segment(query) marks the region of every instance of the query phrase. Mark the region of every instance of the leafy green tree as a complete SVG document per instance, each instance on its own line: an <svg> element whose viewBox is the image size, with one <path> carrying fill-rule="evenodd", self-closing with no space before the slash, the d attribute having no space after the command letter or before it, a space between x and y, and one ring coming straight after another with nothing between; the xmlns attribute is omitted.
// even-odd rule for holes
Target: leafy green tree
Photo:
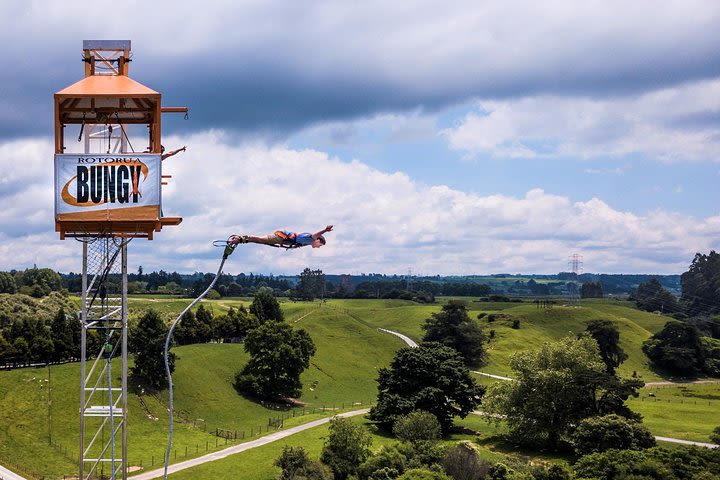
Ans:
<svg viewBox="0 0 720 480"><path fill-rule="evenodd" d="M235 381L235 387L240 392L263 399L275 399L300 396L302 387L300 380L300 374L310 366L310 358L314 355L316 348L309 334L304 329L294 330L289 324L277 322L268 322L255 329L250 331L245 339L244 348L250 355L250 360L236 376Z"/></svg>
<svg viewBox="0 0 720 480"><path fill-rule="evenodd" d="M197 326L195 343L206 343L212 339L214 328L214 318L212 310L201 304L198 308L195 314Z"/></svg>
<svg viewBox="0 0 720 480"><path fill-rule="evenodd" d="M384 445L380 451L372 455L363 463L359 467L357 471L357 476L359 480L393 479L396 478L404 472L407 466L408 460L405 454L399 450L398 445Z"/></svg>
<svg viewBox="0 0 720 480"><path fill-rule="evenodd" d="M620 330L614 322L607 320L594 320L589 322L586 331L597 341L602 359L606 366L606 371L613 376L616 368L629 357L620 346Z"/></svg>
<svg viewBox="0 0 720 480"><path fill-rule="evenodd" d="M297 289L300 296L307 300L312 300L322 295L325 287L325 276L321 270L312 270L309 268L305 268L300 275L300 280Z"/></svg>
<svg viewBox="0 0 720 480"><path fill-rule="evenodd" d="M496 421L502 416L506 419L512 434L519 442L532 444L545 444L554 449L558 449L563 436L567 437L581 420L588 417L608 413L632 414L623 403L631 395L635 395L644 382L632 380L621 380L606 373L606 367L601 358L596 341L587 335L579 338L567 337L555 342L545 343L539 350L520 352L511 356L510 365L514 372L515 381L498 383L491 386L487 399L483 405L484 410L491 414L487 419Z"/></svg>
<svg viewBox="0 0 720 480"><path fill-rule="evenodd" d="M33 361L38 362L49 363L53 358L55 348L54 343L51 337L50 327L45 326L39 330L29 343L30 351L30 356Z"/></svg>
<svg viewBox="0 0 720 480"><path fill-rule="evenodd" d="M676 298L667 290L663 288L657 278L653 278L647 283L640 283L636 291L631 295L639 309L652 312L658 311L664 313L674 313L682 310Z"/></svg>
<svg viewBox="0 0 720 480"><path fill-rule="evenodd" d="M67 315L63 307L61 307L53 318L50 325L54 347L53 358L54 362L78 357L80 345L76 341L80 336L80 322L73 317Z"/></svg>
<svg viewBox="0 0 720 480"><path fill-rule="evenodd" d="M603 290L602 285L599 281L597 282L586 282L582 284L580 291L581 298L603 298Z"/></svg>
<svg viewBox="0 0 720 480"><path fill-rule="evenodd" d="M710 440L716 444L720 444L720 425L716 427L715 427L713 431L710 436Z"/></svg>
<svg viewBox="0 0 720 480"><path fill-rule="evenodd" d="M641 424L615 414L586 418L581 421L572 436L572 443L577 454L582 455L605 451L611 449L641 449L655 446L655 439L648 429Z"/></svg>
<svg viewBox="0 0 720 480"><path fill-rule="evenodd" d="M447 432L452 424L452 419L456 416L464 418L474 410L484 392L484 388L475 384L459 353L451 348L433 342L421 344L418 348L402 348L396 354L389 368L380 368L378 380L378 399L376 405L371 408L369 417L389 431L399 418L415 410L422 410L432 413L439 421L443 432Z"/></svg>
<svg viewBox="0 0 720 480"><path fill-rule="evenodd" d="M392 430L394 435L398 438L405 441L413 442L438 439L441 437L441 428L436 416L426 411L416 410L397 419Z"/></svg>
<svg viewBox="0 0 720 480"><path fill-rule="evenodd" d="M433 313L430 318L425 320L423 327L426 333L423 339L426 342L437 342L457 350L462 356L466 364L471 365L480 362L484 359L485 353L483 346L483 339L482 330L479 325L468 316L465 303L457 301L451 301L442 307L442 311L438 313Z"/></svg>
<svg viewBox="0 0 720 480"><path fill-rule="evenodd" d="M176 326L173 332L173 340L179 345L186 345L198 343L199 334L198 333L200 327L195 314L192 310L188 310L179 323Z"/></svg>
<svg viewBox="0 0 720 480"><path fill-rule="evenodd" d="M330 421L329 434L324 444L320 458L323 463L329 466L333 473L335 480L344 480L357 471L358 466L367 460L371 453L372 437L364 426L356 424L347 418L336 417Z"/></svg>
<svg viewBox="0 0 720 480"><path fill-rule="evenodd" d="M643 343L642 349L654 365L681 375L695 375L703 370L705 360L703 346L699 330L693 325L677 321L668 321L662 329Z"/></svg>
<svg viewBox="0 0 720 480"><path fill-rule="evenodd" d="M18 273L16 277L16 281L21 287L25 287L24 291L33 296L37 297L46 296L52 291L59 291L62 287L62 280L59 274L51 269L47 268L39 268L35 267Z"/></svg>
<svg viewBox="0 0 720 480"><path fill-rule="evenodd" d="M12 344L11 353L11 360L13 364L18 365L26 365L30 360L30 348L28 342L22 337L16 337Z"/></svg>
<svg viewBox="0 0 720 480"><path fill-rule="evenodd" d="M0 365L4 365L10 362L12 356L11 347L10 343L5 339L0 331Z"/></svg>
<svg viewBox="0 0 720 480"><path fill-rule="evenodd" d="M320 462L310 459L306 451L302 446L294 447L285 445L281 454L275 461L274 465L282 469L279 480L332 480L332 475L328 468Z"/></svg>
<svg viewBox="0 0 720 480"><path fill-rule="evenodd" d="M250 306L249 311L262 323L271 320L271 321L280 322L284 321L284 315L277 300L270 292L265 289L260 289L254 296L253 302Z"/></svg>
<svg viewBox="0 0 720 480"><path fill-rule="evenodd" d="M688 315L707 314L712 314L720 312L720 278L720 255L713 250L707 255L697 253L694 258L687 272L683 273L680 280L682 292L681 300L687 307Z"/></svg>
<svg viewBox="0 0 720 480"><path fill-rule="evenodd" d="M8 293L12 294L16 293L17 289L17 285L15 279L11 273L2 271L4 272L0 272L0 293Z"/></svg>
<svg viewBox="0 0 720 480"><path fill-rule="evenodd" d="M414 468L406 471L404 474L397 478L397 480L454 480L446 474L436 471L425 468Z"/></svg>
<svg viewBox="0 0 720 480"><path fill-rule="evenodd" d="M131 369L132 376L141 383L152 389L161 390L168 387L168 381L165 367L164 356L165 341L170 328L164 323L156 311L148 310L140 319L136 326L130 330L129 343L129 350L135 353L134 365ZM170 351L168 361L170 371L174 372L175 354Z"/></svg>

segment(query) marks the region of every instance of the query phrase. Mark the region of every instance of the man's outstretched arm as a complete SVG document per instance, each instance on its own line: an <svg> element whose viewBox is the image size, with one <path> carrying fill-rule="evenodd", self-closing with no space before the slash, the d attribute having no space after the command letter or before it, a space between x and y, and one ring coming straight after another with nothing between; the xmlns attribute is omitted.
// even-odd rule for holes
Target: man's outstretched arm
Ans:
<svg viewBox="0 0 720 480"><path fill-rule="evenodd" d="M313 239L314 240L315 240L322 235L327 232L328 232L332 231L333 227L333 225L327 225L325 228L311 235Z"/></svg>

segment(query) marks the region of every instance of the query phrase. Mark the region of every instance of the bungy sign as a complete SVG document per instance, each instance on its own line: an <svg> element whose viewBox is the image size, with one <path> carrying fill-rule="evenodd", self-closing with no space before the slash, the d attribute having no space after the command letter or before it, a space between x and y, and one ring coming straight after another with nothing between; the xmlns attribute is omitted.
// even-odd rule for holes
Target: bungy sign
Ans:
<svg viewBox="0 0 720 480"><path fill-rule="evenodd" d="M161 201L160 187L161 171L161 156L157 154L55 154L55 214L81 213L108 210L115 210L139 207L160 207Z"/></svg>

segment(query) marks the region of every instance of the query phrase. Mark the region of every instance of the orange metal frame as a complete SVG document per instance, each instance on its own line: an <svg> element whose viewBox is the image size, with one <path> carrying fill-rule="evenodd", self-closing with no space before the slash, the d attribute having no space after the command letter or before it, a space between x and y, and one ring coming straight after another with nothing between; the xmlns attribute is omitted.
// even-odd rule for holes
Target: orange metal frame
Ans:
<svg viewBox="0 0 720 480"><path fill-rule="evenodd" d="M128 77L128 68L130 60L130 50L106 50L88 48L84 50L85 68L85 78L56 93L54 97L54 118L55 154L65 154L64 127L70 124L102 124L115 123L148 125L148 153L161 154L161 117L163 112L176 113L187 113L187 107L161 107L161 94ZM182 221L182 217L162 217L159 207L136 207L124 209L76 213L56 214L56 229L61 238L99 235L153 238L153 233L161 230L163 226L177 225Z"/></svg>

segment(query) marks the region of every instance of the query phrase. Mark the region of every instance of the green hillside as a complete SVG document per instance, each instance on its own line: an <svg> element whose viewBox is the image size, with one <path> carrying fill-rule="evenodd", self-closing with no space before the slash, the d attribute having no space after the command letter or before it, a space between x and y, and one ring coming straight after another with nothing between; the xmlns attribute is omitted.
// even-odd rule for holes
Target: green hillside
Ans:
<svg viewBox="0 0 720 480"><path fill-rule="evenodd" d="M423 335L422 324L432 313L440 311L440 305L425 305L399 300L331 300L325 303L282 303L287 321L308 331L318 347L311 366L303 375L302 405L290 411L261 405L239 396L232 387L234 377L248 359L240 344L203 344L173 348L176 354L175 393L176 424L173 458L179 461L189 456L198 456L233 443L214 435L216 429L237 433L239 440L268 432L268 420L282 416L285 426L300 424L342 410L358 409L375 399L377 369L389 364L396 350L405 344L398 338L378 331L380 327L395 330L419 341ZM48 368L27 368L0 372L0 464L17 469L31 477L61 478L77 472L79 363L52 366L50 370L50 394L52 402L48 410ZM486 332L495 329L495 338L490 342L488 362L481 370L493 374L512 375L507 363L513 352L539 346L542 342L583 331L588 321L596 319L612 319L620 325L622 346L630 356L620 370L626 376L636 370L646 381L659 380L659 376L651 371L640 349L641 343L664 324L669 318L636 310L630 303L603 300L584 301L579 304L542 309L531 303L486 303L467 299L472 318L485 313L480 322ZM718 421L715 414L720 406L720 385L714 384L697 391L660 391L651 403L646 392L630 405L645 417L654 434L703 441ZM129 465L147 469L162 464L168 432L167 391L155 396L134 392L129 397ZM136 319L147 308L154 308L170 321L187 305L188 300L133 298L131 302L132 316ZM274 446L248 455L264 465L254 477L244 475L239 478L272 478L259 472L274 472L271 462L280 447ZM248 307L251 300L242 297L203 302L217 314L242 304ZM308 434L308 443L317 446L317 434ZM488 314L504 314L492 322L488 322ZM512 329L512 319L520 319L520 329Z"/></svg>

